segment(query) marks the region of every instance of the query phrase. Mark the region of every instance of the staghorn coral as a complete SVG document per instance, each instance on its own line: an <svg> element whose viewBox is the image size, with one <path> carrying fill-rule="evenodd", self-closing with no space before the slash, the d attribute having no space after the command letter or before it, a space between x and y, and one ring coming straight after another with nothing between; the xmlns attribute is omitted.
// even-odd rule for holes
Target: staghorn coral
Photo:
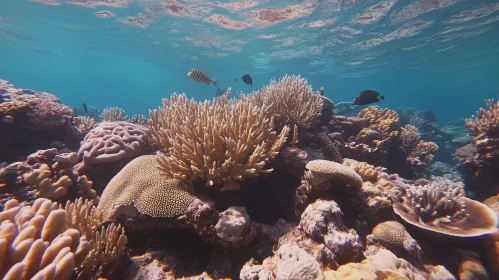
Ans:
<svg viewBox="0 0 499 280"><path fill-rule="evenodd" d="M74 167L77 172L81 172L96 163L111 162L119 160L123 158L134 157L138 155L149 146L149 137L147 128L141 125L131 123L122 121L110 122L104 121L90 131L85 137L78 152L78 160L81 162Z"/></svg>
<svg viewBox="0 0 499 280"><path fill-rule="evenodd" d="M140 114L135 114L131 116L130 122L142 125L147 126L148 122L148 120L144 115Z"/></svg>
<svg viewBox="0 0 499 280"><path fill-rule="evenodd" d="M372 231L372 236L384 246L396 252L396 250L408 252L407 253L411 256L415 258L419 258L421 253L421 249L416 241L412 238L403 225L395 221L386 221L375 226ZM366 238L369 240L369 236Z"/></svg>
<svg viewBox="0 0 499 280"><path fill-rule="evenodd" d="M241 99L245 100L259 107L270 106L269 116L274 116L278 127L286 125L297 125L304 128L312 128L320 119L324 100L320 94L313 92L312 87L308 85L307 81L299 76L286 76L277 82L273 79L269 85L264 87L258 92L253 93L249 95L242 95Z"/></svg>
<svg viewBox="0 0 499 280"><path fill-rule="evenodd" d="M112 107L110 108L105 108L101 114L100 117L103 121L111 122L120 121L129 121L129 118L124 109L117 107Z"/></svg>
<svg viewBox="0 0 499 280"><path fill-rule="evenodd" d="M307 163L306 167L311 173L311 182L313 186L321 184L331 179L339 179L348 182L351 186L359 188L361 187L363 182L361 176L355 172L355 170L347 166L332 161L322 160L312 160Z"/></svg>
<svg viewBox="0 0 499 280"><path fill-rule="evenodd" d="M459 169L463 174L464 180L469 190L475 191L471 193L479 199L484 199L499 192L499 186L497 182L499 179L499 174L497 171L499 168L499 162L498 158L499 152L499 102L496 103L494 99L486 100L486 109L482 108L470 119L465 120L465 124L471 132L472 138L472 143L456 151L460 164Z"/></svg>
<svg viewBox="0 0 499 280"><path fill-rule="evenodd" d="M351 159L344 159L342 164L351 168L358 174L361 176L362 180L367 181L376 181L377 179L377 171L374 166L371 165L365 162L361 162Z"/></svg>
<svg viewBox="0 0 499 280"><path fill-rule="evenodd" d="M89 132L94 126L96 122L94 118L87 116L78 116L73 118L73 124L80 133L85 134Z"/></svg>
<svg viewBox="0 0 499 280"><path fill-rule="evenodd" d="M267 118L269 106L257 107L244 100L228 100L229 92L213 101L197 102L193 100L188 100L185 94L179 95L175 93L168 99L163 99L163 109L150 111L151 119L149 126L154 142L165 152L158 152L156 156L160 170L169 177L182 180L206 180L206 185L222 184L222 191L239 189L239 182L246 178L254 176L260 173L270 173L272 169L264 169L265 164L274 158L286 141L289 128L285 126L278 135L274 129L274 117Z"/></svg>
<svg viewBox="0 0 499 280"><path fill-rule="evenodd" d="M486 137L489 138L499 138L499 100L496 104L494 99L487 99L486 102L486 109L481 108L477 111L476 116L472 116L472 119L465 119L465 125L468 127L475 139L479 140L478 139Z"/></svg>
<svg viewBox="0 0 499 280"><path fill-rule="evenodd" d="M155 156L151 155L147 155L136 158L126 165L108 184L101 196L98 208L103 214L103 219L106 221L118 216L122 213L128 214L133 213L134 209L140 213L154 217L175 217L185 214L188 206L195 198L191 193L189 187L186 183L179 180L165 177L156 166Z"/></svg>
<svg viewBox="0 0 499 280"><path fill-rule="evenodd" d="M435 180L429 184L422 186L408 188L403 199L403 203L393 203L394 212L407 222L415 226L425 230L447 236L462 237L471 237L489 234L495 230L498 222L497 216L492 210L482 203L464 197L464 192L461 185L444 180Z"/></svg>
<svg viewBox="0 0 499 280"><path fill-rule="evenodd" d="M95 248L93 238L94 231L87 237L78 227L81 223L67 223L76 219L83 219L94 222L95 216L89 215L84 211L70 211L58 208L58 204L46 199L37 199L32 206L21 206L17 200L10 200L5 203L4 211L0 212L0 230L1 256L0 275L7 279L70 279L74 269L79 270L85 268L85 262L91 261L101 264L109 263L122 255L126 244L126 237L119 227L113 225L101 228L103 232L110 229L118 229L103 243L103 247L113 251L113 254ZM89 206L92 202L87 202L71 208L76 209L84 205ZM67 208L71 207L72 203L68 201ZM73 215L76 213L84 214L79 216ZM113 242L116 238L121 242Z"/></svg>

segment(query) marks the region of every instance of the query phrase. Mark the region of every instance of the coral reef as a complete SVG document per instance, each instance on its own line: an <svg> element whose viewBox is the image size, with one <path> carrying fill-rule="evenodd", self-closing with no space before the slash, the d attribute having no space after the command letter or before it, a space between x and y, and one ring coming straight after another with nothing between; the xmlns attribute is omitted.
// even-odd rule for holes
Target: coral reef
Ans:
<svg viewBox="0 0 499 280"><path fill-rule="evenodd" d="M45 92L38 92L28 89L21 89L15 88L13 84L5 80L0 80L0 120L0 131L2 131L2 136L0 139L0 162L7 161L15 161L23 158L39 149L44 149L57 146L57 141L61 141L70 148L76 148L80 139L78 134L74 132L71 126L71 120L73 113L71 108L62 104L59 99L55 95Z"/></svg>
<svg viewBox="0 0 499 280"><path fill-rule="evenodd" d="M462 173L468 190L479 199L484 199L499 192L499 186L497 182L499 178L498 172L499 168L499 102L495 102L493 99L486 100L486 108L480 108L476 115L464 121L470 131L472 136L472 143L456 151L456 157L460 163L460 170Z"/></svg>
<svg viewBox="0 0 499 280"><path fill-rule="evenodd" d="M51 94L16 89L6 81L0 81L3 100L0 113L4 126L12 126L13 139L56 131L65 137L46 138L37 146L27 142L31 152L0 142L0 149L13 149L0 167L0 203L5 209L0 214L0 275L6 279L28 279L35 275L49 279L301 279L484 279L489 275L499 276L498 196L493 196L482 203L465 196L493 192L493 174L484 171L496 163L498 105L491 101L467 124L473 135L471 143L455 152L466 182L466 192L448 157L434 163L441 145L447 153L453 136L463 132L457 128L439 129L432 113L405 108L395 111L374 106L360 108L336 104L325 96L323 87L317 93L301 76L286 76L255 92L231 99L231 90L209 101L199 102L182 94L173 94L156 110L151 110L149 120L143 115L127 116L123 109L107 108L100 114L75 108L76 117ZM82 144L44 141L47 139L66 141L68 134ZM48 122L37 131L32 125L38 117ZM486 192L470 183L485 182Z"/></svg>

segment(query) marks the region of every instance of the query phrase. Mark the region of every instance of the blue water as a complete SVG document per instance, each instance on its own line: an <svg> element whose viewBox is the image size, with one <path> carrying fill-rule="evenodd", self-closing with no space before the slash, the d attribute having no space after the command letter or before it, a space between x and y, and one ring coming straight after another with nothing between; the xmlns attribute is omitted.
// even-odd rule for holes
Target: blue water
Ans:
<svg viewBox="0 0 499 280"><path fill-rule="evenodd" d="M251 92L286 74L301 74L317 89L324 86L327 94L334 102L352 101L357 93L366 89L379 90L387 99L381 106L394 109L404 106L433 110L441 122L470 117L484 103L484 99L499 96L499 1L469 0L465 1L435 0L401 1L258 1L258 5L237 11L224 8L224 4L236 1L160 1L153 0L121 1L124 5L118 8L102 6L91 8L61 0L50 0L58 6L22 0L0 0L0 78L9 80L18 87L50 92L59 96L66 105L78 105L82 102L99 107L119 106L130 114L142 113L161 104L161 98L169 96L173 92L184 92L197 99L213 98L216 87L193 82L186 75L190 68L199 68L214 79L218 79L221 87L232 87L234 91ZM258 25L253 15L266 8L283 8L288 5L293 12L300 8L301 16L271 25ZM209 17L215 14L223 15L248 27L236 30L213 23ZM124 23L126 17L136 17L147 23L147 28ZM253 88L240 82L242 74L250 74L254 80ZM114 13L115 17L101 18L95 14L103 9ZM328 20L325 26L317 25L317 20ZM162 7L162 12L151 13L154 7ZM71 2L89 3L93 1L75 0Z"/></svg>

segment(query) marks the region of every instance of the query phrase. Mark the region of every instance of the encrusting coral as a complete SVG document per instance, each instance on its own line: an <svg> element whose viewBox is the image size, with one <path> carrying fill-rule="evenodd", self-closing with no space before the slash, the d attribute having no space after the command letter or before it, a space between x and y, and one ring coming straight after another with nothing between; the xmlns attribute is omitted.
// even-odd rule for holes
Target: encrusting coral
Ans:
<svg viewBox="0 0 499 280"><path fill-rule="evenodd" d="M122 213L128 214L132 214L136 211L154 217L173 217L185 214L188 206L195 198L186 183L177 179L167 178L156 167L155 155L146 155L137 158L126 165L108 184L101 196L98 208L103 214L104 221L106 221L118 216Z"/></svg>
<svg viewBox="0 0 499 280"><path fill-rule="evenodd" d="M402 203L397 202L393 204L394 212L407 222L419 228L442 235L456 237L474 237L489 234L495 231L498 223L498 219L494 211L485 205L477 201L464 197L464 192L461 185L444 180L435 180L430 184L422 186L412 187L407 190Z"/></svg>
<svg viewBox="0 0 499 280"><path fill-rule="evenodd" d="M374 166L369 164L365 162L361 162L351 159L344 159L342 164L351 168L358 174L361 176L362 180L367 181L376 181L377 177L377 171Z"/></svg>
<svg viewBox="0 0 499 280"><path fill-rule="evenodd" d="M110 225L101 228L98 214L92 206L92 202L84 202L80 199L75 203L68 202L65 209L47 199L37 199L32 206L21 206L17 200L10 200L5 203L4 209L0 214L0 275L5 279L70 279L75 269L80 273L92 271L99 267L115 260L123 255L127 240L120 226ZM99 224L99 228L95 227L89 228L90 224L95 225ZM100 228L101 233L95 232ZM101 238L103 234L106 238Z"/></svg>
<svg viewBox="0 0 499 280"><path fill-rule="evenodd" d="M125 158L138 156L143 150L147 149L149 142L149 137L147 127L129 122L121 121L108 122L104 121L88 132L81 144L78 154L79 163L74 168L77 172L81 172L96 163L111 162Z"/></svg>
<svg viewBox="0 0 499 280"><path fill-rule="evenodd" d="M285 125L278 135L274 129L274 117L267 118L269 106L258 107L241 100L229 100L230 91L224 95L212 101L198 102L189 99L184 95L173 94L169 99L163 99L163 109L150 111L151 120L149 126L153 140L163 152L157 152L158 166L163 173L172 178L191 181L200 180L206 180L206 185L222 184L222 191L238 189L240 180L262 173L270 173L272 169L264 169L265 164L273 159L285 143L290 129Z"/></svg>

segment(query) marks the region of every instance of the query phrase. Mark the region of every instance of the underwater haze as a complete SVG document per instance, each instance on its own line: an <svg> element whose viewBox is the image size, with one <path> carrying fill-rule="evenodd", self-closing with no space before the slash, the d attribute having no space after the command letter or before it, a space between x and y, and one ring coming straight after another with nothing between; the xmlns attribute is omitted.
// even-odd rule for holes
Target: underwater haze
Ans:
<svg viewBox="0 0 499 280"><path fill-rule="evenodd" d="M0 76L19 87L49 92L59 97L64 104L78 106L83 103L101 108L115 106L123 108L130 114L143 113L160 105L158 101L174 92L184 93L197 99L210 99L216 95L215 86L194 82L186 76L190 68L199 69L218 82L219 87L249 93L287 74L301 75L316 89L324 86L326 95L335 102L352 101L359 92L368 89L376 90L387 98L380 106L395 109L402 106L434 111L440 123L469 117L488 98L497 97L499 90L499 1L473 0L360 1L320 0L292 1L216 1L194 0L185 1L139 0L0 0ZM253 76L253 86L245 85L240 78L244 73Z"/></svg>

